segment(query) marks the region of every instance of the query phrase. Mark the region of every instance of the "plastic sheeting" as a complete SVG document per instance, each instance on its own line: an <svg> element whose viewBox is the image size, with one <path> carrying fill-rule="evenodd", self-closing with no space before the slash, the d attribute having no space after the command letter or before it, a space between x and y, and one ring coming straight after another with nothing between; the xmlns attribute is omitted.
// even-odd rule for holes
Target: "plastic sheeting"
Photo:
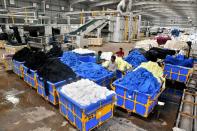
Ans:
<svg viewBox="0 0 197 131"><path fill-rule="evenodd" d="M166 62L164 63L175 65L179 65L180 66L192 68L193 67L193 63L194 63L193 59L189 58L190 59L186 59L184 56L180 55L174 56L176 57L170 56L168 55L164 61Z"/></svg>
<svg viewBox="0 0 197 131"><path fill-rule="evenodd" d="M135 90L141 92L141 93L145 93L151 95L157 92L157 90L158 92L161 86L161 82L160 84L157 79L152 75L152 73L147 70L143 68L138 68L137 70L127 73L123 78L119 80L118 84L122 86L123 86L128 89L128 92L131 96L134 90L135 92Z"/></svg>
<svg viewBox="0 0 197 131"><path fill-rule="evenodd" d="M125 59L125 61L126 61L130 64L135 68L141 64L142 62L146 62L148 60L144 57L145 56L141 54L138 49L136 49L131 52L130 53Z"/></svg>
<svg viewBox="0 0 197 131"><path fill-rule="evenodd" d="M101 66L95 63L91 63L87 62L88 63L81 63L75 70L76 74L77 74L82 77L85 78L92 80L96 80L100 78L102 78L110 74L110 72L108 70Z"/></svg>
<svg viewBox="0 0 197 131"><path fill-rule="evenodd" d="M88 106L92 104L96 103L101 100L105 100L107 97L108 96L115 94L115 92L109 90L105 87L100 86L93 82L87 79L82 79L78 81L73 83L69 84L66 85L61 88L61 92L72 99L73 100L82 106Z"/></svg>

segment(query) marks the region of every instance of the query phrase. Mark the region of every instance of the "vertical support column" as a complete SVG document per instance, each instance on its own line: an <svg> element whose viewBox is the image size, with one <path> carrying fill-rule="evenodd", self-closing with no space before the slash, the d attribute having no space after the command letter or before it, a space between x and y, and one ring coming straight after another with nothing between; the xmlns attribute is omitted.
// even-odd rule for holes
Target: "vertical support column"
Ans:
<svg viewBox="0 0 197 131"><path fill-rule="evenodd" d="M133 13L130 13L129 16L129 29L128 36L128 40L131 41L132 37L132 31L133 31L132 27L133 19Z"/></svg>
<svg viewBox="0 0 197 131"><path fill-rule="evenodd" d="M7 9L7 5L6 0L4 0L4 8Z"/></svg>
<svg viewBox="0 0 197 131"><path fill-rule="evenodd" d="M138 16L138 21L137 34L137 38L141 37L140 36L141 26L141 15Z"/></svg>
<svg viewBox="0 0 197 131"><path fill-rule="evenodd" d="M128 16L125 16L125 24L124 37L125 41L128 41L128 35L129 29L128 28L129 24L129 20Z"/></svg>

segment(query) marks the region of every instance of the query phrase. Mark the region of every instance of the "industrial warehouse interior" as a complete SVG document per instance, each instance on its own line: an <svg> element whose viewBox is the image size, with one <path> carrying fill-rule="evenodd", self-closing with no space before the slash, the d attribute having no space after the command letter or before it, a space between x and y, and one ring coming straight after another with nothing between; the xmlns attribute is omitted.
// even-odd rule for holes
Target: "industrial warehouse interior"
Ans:
<svg viewBox="0 0 197 131"><path fill-rule="evenodd" d="M0 0L0 131L87 131L91 130L98 131L197 131L197 0Z"/></svg>

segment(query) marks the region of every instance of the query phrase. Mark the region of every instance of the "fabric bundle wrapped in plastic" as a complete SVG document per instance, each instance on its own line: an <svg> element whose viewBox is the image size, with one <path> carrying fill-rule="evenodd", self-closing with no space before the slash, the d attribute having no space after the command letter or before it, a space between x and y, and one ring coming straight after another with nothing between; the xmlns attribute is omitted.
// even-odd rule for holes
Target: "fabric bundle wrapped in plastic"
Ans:
<svg viewBox="0 0 197 131"><path fill-rule="evenodd" d="M180 33L181 32L177 29L173 29L172 31L171 29L171 35L175 37L178 37Z"/></svg>
<svg viewBox="0 0 197 131"><path fill-rule="evenodd" d="M87 79L82 79L74 83L68 84L62 87L60 91L64 94L69 97L76 102L82 106L88 106L94 103L96 103L101 100L106 100L104 99L108 98L106 97L114 94L115 96L115 92L109 90L105 87L100 86L93 82Z"/></svg>
<svg viewBox="0 0 197 131"><path fill-rule="evenodd" d="M160 36L156 36L155 39L156 39L158 44L161 45L165 44L168 40L171 40L170 36L166 35L158 35Z"/></svg>
<svg viewBox="0 0 197 131"><path fill-rule="evenodd" d="M109 61L111 60L111 56L114 54L111 52L102 52L101 57L101 59Z"/></svg>
<svg viewBox="0 0 197 131"><path fill-rule="evenodd" d="M96 52L91 50L80 48L72 50L72 52L83 55L84 54L95 54Z"/></svg>
<svg viewBox="0 0 197 131"><path fill-rule="evenodd" d="M158 47L159 46L156 40L155 40L147 39L149 40L144 40L136 42L135 44L135 48L142 48L146 50L146 51L150 49L152 47Z"/></svg>
<svg viewBox="0 0 197 131"><path fill-rule="evenodd" d="M188 47L187 43L182 41L174 40L168 40L164 46L164 48L174 50L178 50L187 49Z"/></svg>
<svg viewBox="0 0 197 131"><path fill-rule="evenodd" d="M142 62L146 62L148 60L144 57L145 56L141 54L138 49L136 49L131 52L130 53L125 59L125 61L126 61L130 64L135 68L141 64Z"/></svg>
<svg viewBox="0 0 197 131"><path fill-rule="evenodd" d="M107 74L111 74L110 73L108 70L101 66L95 63L90 63L86 62L88 63L82 63L73 71L77 72L75 73L84 78L86 78L91 80L95 80L99 78L104 78L102 77L109 75Z"/></svg>
<svg viewBox="0 0 197 131"><path fill-rule="evenodd" d="M194 60L190 58L188 59L181 55L174 56L176 57L170 56L168 55L164 61L166 64L179 65L180 66L192 68L194 63Z"/></svg>
<svg viewBox="0 0 197 131"><path fill-rule="evenodd" d="M70 52L64 52L61 58L61 61L65 64L73 69L77 68L80 63L81 65L81 63L78 58L78 55L76 53Z"/></svg>
<svg viewBox="0 0 197 131"><path fill-rule="evenodd" d="M157 92L157 90L158 92L161 86L161 83L157 80L158 79L154 77L153 74L144 68L139 68L134 71L127 73L123 78L119 80L118 84L120 85L128 88L128 92L131 96L134 90L135 92L135 90L140 92L143 93L151 95Z"/></svg>

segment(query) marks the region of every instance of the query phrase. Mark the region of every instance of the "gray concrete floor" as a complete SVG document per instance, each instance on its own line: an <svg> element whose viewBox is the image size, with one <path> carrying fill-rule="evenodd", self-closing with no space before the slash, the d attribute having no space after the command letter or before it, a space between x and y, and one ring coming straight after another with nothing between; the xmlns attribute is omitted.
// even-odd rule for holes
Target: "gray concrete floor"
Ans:
<svg viewBox="0 0 197 131"><path fill-rule="evenodd" d="M64 130L67 131L71 131L75 130L58 111L58 107L55 107L46 101L37 94L35 90L30 88L24 81L17 77L14 73L5 71L2 65L0 65L0 131L60 131ZM145 130L156 131L160 130L161 131L170 131L174 125L178 108L178 105L170 103L167 103L162 111L159 119L155 118L156 113L151 114L147 119L141 117L134 114L129 115L123 110L119 108L115 110L114 116L111 120L106 123L101 127L95 130L101 131L105 130L106 131L141 131ZM106 44L102 47L92 47L90 48L96 50L111 51L117 51L120 46L124 48L128 52L132 48L132 44L127 43L123 44L113 43L115 44ZM0 50L0 54L4 51Z"/></svg>

